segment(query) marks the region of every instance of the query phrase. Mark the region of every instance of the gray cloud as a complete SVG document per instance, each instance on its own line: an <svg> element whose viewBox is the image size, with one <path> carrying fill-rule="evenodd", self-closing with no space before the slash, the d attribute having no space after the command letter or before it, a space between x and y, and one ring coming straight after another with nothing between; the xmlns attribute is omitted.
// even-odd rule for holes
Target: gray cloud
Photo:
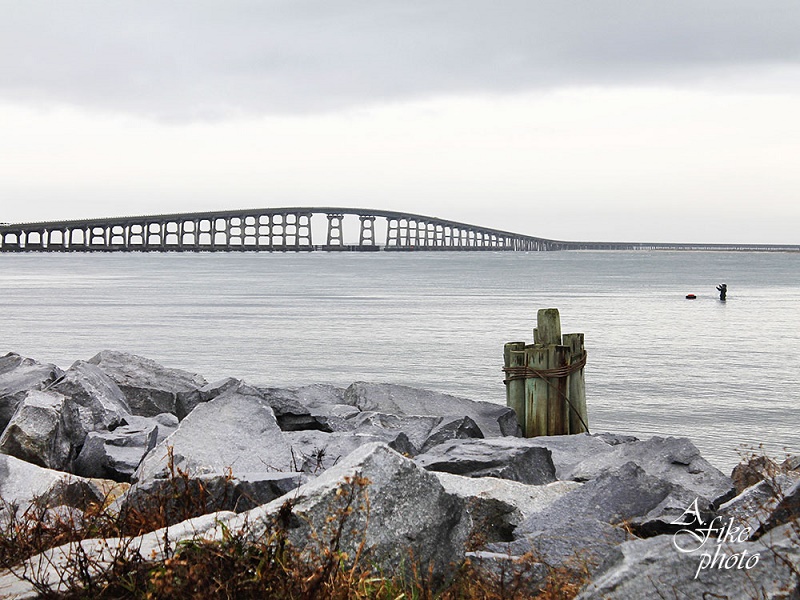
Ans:
<svg viewBox="0 0 800 600"><path fill-rule="evenodd" d="M698 84L736 71L800 65L800 4L794 0L617 0L342 0L220 0L216 1L108 0L36 1L0 0L0 99L42 104L67 103L95 109L132 112L163 118L213 118L240 113L328 111L358 105L451 93L489 93L596 84L637 83Z"/></svg>

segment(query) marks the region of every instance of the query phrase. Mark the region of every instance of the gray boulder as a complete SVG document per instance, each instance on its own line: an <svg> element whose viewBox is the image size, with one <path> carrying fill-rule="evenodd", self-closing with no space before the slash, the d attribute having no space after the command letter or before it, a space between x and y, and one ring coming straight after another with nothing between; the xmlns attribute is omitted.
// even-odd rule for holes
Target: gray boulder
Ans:
<svg viewBox="0 0 800 600"><path fill-rule="evenodd" d="M487 543L513 540L513 530L531 515L544 509L561 496L583 485L579 483L558 481L544 485L528 485L513 481L491 477L475 478L440 472L433 472L446 491L463 499L472 523L470 537L472 547L479 547Z"/></svg>
<svg viewBox="0 0 800 600"><path fill-rule="evenodd" d="M578 477L573 476L577 466L588 459L602 455L611 453L615 446L624 443L609 434L577 434L575 435L543 436L526 439L527 444L547 448L551 452L557 478L561 480L585 480L582 472Z"/></svg>
<svg viewBox="0 0 800 600"><path fill-rule="evenodd" d="M131 511L143 516L152 515L164 526L172 525L201 515L222 511L244 512L268 503L290 492L306 482L308 478L303 473L265 473L245 473L235 477L221 474L202 475L195 477L174 477L167 479L153 479L135 484L116 502L112 510L124 514Z"/></svg>
<svg viewBox="0 0 800 600"><path fill-rule="evenodd" d="M252 386L241 380L231 378L227 378L207 385L200 389L200 397L203 402L210 400L217 396L236 391L243 394L260 396L273 410L279 426L284 431L293 431L316 430L328 432L334 431L327 417L313 412L299 401L300 394L297 389L292 389Z"/></svg>
<svg viewBox="0 0 800 600"><path fill-rule="evenodd" d="M164 413L152 418L132 416L126 417L124 424L111 431L98 431L89 433L75 463L75 473L87 477L98 477L123 482L130 482L131 478L146 454L178 428L178 418L170 413Z"/></svg>
<svg viewBox="0 0 800 600"><path fill-rule="evenodd" d="M54 381L63 375L63 371L55 365L39 363L31 358L25 358L15 353L8 353L0 358L0 432L4 429L28 391L43 390Z"/></svg>
<svg viewBox="0 0 800 600"><path fill-rule="evenodd" d="M2 451L43 466L61 470L72 471L74 462L88 434L93 431L110 430L125 423L125 418L130 416L127 404L118 387L95 366L78 361L45 392L30 392L20 404L0 440Z"/></svg>
<svg viewBox="0 0 800 600"><path fill-rule="evenodd" d="M733 497L733 483L730 479L701 456L699 451L689 439L672 437L664 438L656 436L647 440L619 444L610 447L610 451L594 452L570 469L566 469L561 477L581 481L587 481L614 470L629 462L633 462L650 475L677 485L700 497L705 502L717 505Z"/></svg>
<svg viewBox="0 0 800 600"><path fill-rule="evenodd" d="M155 478L164 479L179 469L194 477L207 474L217 474L274 471L291 471L292 463L290 445L278 425L272 410L259 395L247 395L234 390L199 405L182 421L176 431L148 453L134 475L131 481L141 481Z"/></svg>
<svg viewBox="0 0 800 600"><path fill-rule="evenodd" d="M344 403L354 406L363 411L374 411L398 415L433 415L445 417L459 417L468 416L475 422L486 437L514 436L519 434L519 428L514 411L505 406L488 402L475 401L437 392L398 385L388 384L356 382L347 388L344 395Z"/></svg>
<svg viewBox="0 0 800 600"><path fill-rule="evenodd" d="M346 426L351 431L365 433L373 433L377 431L382 431L396 434L403 432L415 449L413 454L417 453L429 437L434 428L441 423L442 418L437 416L397 415L373 411L361 411L346 419Z"/></svg>
<svg viewBox="0 0 800 600"><path fill-rule="evenodd" d="M298 394L296 390L276 388L257 388L266 402L273 410L280 428L284 431L292 431L315 430L329 432L333 430L327 419L315 414L298 400Z"/></svg>
<svg viewBox="0 0 800 600"><path fill-rule="evenodd" d="M0 455L0 520L6 521L15 513L19 516L31 510L45 510L49 507L64 505L80 509L86 509L90 503L103 503L121 493L126 487L110 481L83 478L57 471L40 467L11 456Z"/></svg>
<svg viewBox="0 0 800 600"><path fill-rule="evenodd" d="M586 434L599 439L611 446L639 441L639 438L630 435L613 433L614 432L600 432L592 434Z"/></svg>
<svg viewBox="0 0 800 600"><path fill-rule="evenodd" d="M476 477L496 477L533 485L542 485L556 480L551 453L548 449L530 444L527 440L518 438L490 438L488 439L458 439L445 442L430 449L427 453L419 455L414 459L419 465L429 470Z"/></svg>
<svg viewBox="0 0 800 600"><path fill-rule="evenodd" d="M351 419L362 412L356 407L342 404L332 404L323 407L311 408L311 412L316 415L331 418L338 420L343 419Z"/></svg>
<svg viewBox="0 0 800 600"><path fill-rule="evenodd" d="M286 412L286 423L281 425L287 430L316 429L328 432L350 430L342 420L360 412L356 407L344 404L344 389L326 384L315 384L296 388L258 387L275 411L280 425L282 420L278 413ZM300 416L300 426L293 425L293 414ZM303 424L310 414L313 420L306 421L308 425Z"/></svg>
<svg viewBox="0 0 800 600"><path fill-rule="evenodd" d="M475 422L468 417L443 417L432 415L397 415L374 411L360 411L354 407L346 407L356 412L349 413L337 410L329 410L324 418L329 426L335 431L360 433L375 435L385 440L392 447L408 455L413 456L445 441L452 439L483 438L483 434ZM410 444L407 450L402 450L397 446L402 443L401 439L407 439ZM336 409L346 408L337 404Z"/></svg>
<svg viewBox="0 0 800 600"><path fill-rule="evenodd" d="M0 452L12 456L42 467L64 471L72 457L72 446L63 418L64 403L68 401L62 394L46 391L33 391L28 393L19 405L0 438Z"/></svg>
<svg viewBox="0 0 800 600"><path fill-rule="evenodd" d="M782 525L779 512L777 520L773 521L773 516L776 512L781 502L791 496L791 492L800 480L800 473L789 471L762 480L746 489L734 498L720 506L718 515L723 522L733 521L736 525L747 529L750 533L749 538L753 539L774 526L773 522Z"/></svg>
<svg viewBox="0 0 800 600"><path fill-rule="evenodd" d="M200 389L208 383L201 376L183 370L164 367L155 361L139 356L118 351L104 350L87 361L96 366L119 386L133 414L148 417L167 412L174 414L182 420L200 401Z"/></svg>
<svg viewBox="0 0 800 600"><path fill-rule="evenodd" d="M419 452L424 453L436 446L450 440L461 439L480 439L484 438L483 432L474 420L468 416L461 417L443 417L439 422L432 430L420 448Z"/></svg>
<svg viewBox="0 0 800 600"><path fill-rule="evenodd" d="M793 523L795 527L795 532L800 534L800 482L796 482L788 489L781 492L778 496L778 502L769 517L760 529L758 533L763 536L766 533L781 525Z"/></svg>
<svg viewBox="0 0 800 600"><path fill-rule="evenodd" d="M232 377L229 377L206 384L199 389L200 402L206 402L212 399L235 389L244 384L243 381Z"/></svg>
<svg viewBox="0 0 800 600"><path fill-rule="evenodd" d="M56 505L45 509L42 513L40 521L45 527L53 529L58 528L68 528L73 531L81 531L85 529L87 525L86 513L82 510L71 506L63 505Z"/></svg>
<svg viewBox="0 0 800 600"><path fill-rule="evenodd" d="M347 404L344 398L346 389L327 384L312 384L288 390L292 393L295 400L312 411L319 410L334 406Z"/></svg>
<svg viewBox="0 0 800 600"><path fill-rule="evenodd" d="M593 573L614 550L618 545L628 540L637 538L623 528L597 520L576 520L555 523L547 531L540 534L520 537L511 542L499 542L486 544L483 549L490 552L502 553L511 556L533 556L539 561L555 569L576 573Z"/></svg>
<svg viewBox="0 0 800 600"><path fill-rule="evenodd" d="M95 365L78 360L67 370L62 378L52 385L50 389L61 394L67 398L63 410L63 418L67 435L75 448L79 448L90 431L111 430L122 424L131 413L130 408L123 394L114 381Z"/></svg>
<svg viewBox="0 0 800 600"><path fill-rule="evenodd" d="M753 598L776 599L797 598L800 594L800 545L796 536L790 529L783 529L768 541L725 543L719 546L719 556L715 540L708 540L702 548L692 552L681 552L675 547L676 539L670 535L663 535L644 540L629 541L614 549L591 583L577 596L575 600L648 600L661 597L680 598L725 598L731 600L749 600ZM710 564L715 555L718 559L713 567L700 568L703 563ZM727 562L720 567L720 559Z"/></svg>
<svg viewBox="0 0 800 600"><path fill-rule="evenodd" d="M290 504L280 499L243 514L227 523L233 529L240 523L251 523L253 537L259 537L270 524L280 523L286 528L289 542L298 549L308 551L309 561L319 552L319 544L329 544L338 538L338 547L352 559L361 550L365 562L386 573L409 573L409 563L413 560L420 564L420 573L430 574L435 581L441 581L463 559L469 527L462 500L446 492L435 477L384 444L376 443L363 446L315 479L292 492Z"/></svg>
<svg viewBox="0 0 800 600"><path fill-rule="evenodd" d="M477 505L484 501L497 501L512 507L511 511L502 520L511 531L532 515L542 511L559 498L576 489L581 488L584 484L568 481L557 481L542 485L529 485L510 480L491 477L476 478L442 472L433 472L447 492L459 496L469 504Z"/></svg>
<svg viewBox="0 0 800 600"><path fill-rule="evenodd" d="M520 555L531 550L549 564L590 570L600 565L618 543L631 539L630 524L660 511L663 504L675 491L674 485L646 473L631 461L615 471L606 473L576 489L556 499L543 510L535 513L518 526L514 533L516 540L511 553Z"/></svg>
<svg viewBox="0 0 800 600"><path fill-rule="evenodd" d="M170 413L163 413L151 418L156 424L158 429L157 436L157 443L160 443L175 431L178 427L180 423L177 417ZM134 416L130 418L126 418L126 424L134 426L144 422L147 418Z"/></svg>
<svg viewBox="0 0 800 600"><path fill-rule="evenodd" d="M259 506L266 504L291 492L309 481L309 477L302 473L261 472L263 473L241 473L233 479L233 501L229 510L239 513L251 510Z"/></svg>
<svg viewBox="0 0 800 600"><path fill-rule="evenodd" d="M791 470L800 471L800 455L789 455L781 465L783 470Z"/></svg>
<svg viewBox="0 0 800 600"><path fill-rule="evenodd" d="M284 439L290 448L292 459L292 470L303 472L312 475L316 475L330 468L361 446L372 443L382 442L404 455L414 451L413 447L402 432L386 435L380 429L376 428L377 434L354 432L341 432L327 433L313 430L290 432L284 432Z"/></svg>
<svg viewBox="0 0 800 600"><path fill-rule="evenodd" d="M20 404L0 440L0 451L48 468L69 471L77 470L88 476L108 477L121 481L127 479L109 465L116 462L122 465L139 461L145 452L152 448L152 444L143 442L136 428L128 425L137 417L130 415L126 401L118 387L95 365L78 361L46 392L30 392ZM120 453L130 453L129 448L136 445L145 447L136 460L129 455L110 462L99 460L106 442L121 449ZM90 436L84 458L78 467L75 463Z"/></svg>

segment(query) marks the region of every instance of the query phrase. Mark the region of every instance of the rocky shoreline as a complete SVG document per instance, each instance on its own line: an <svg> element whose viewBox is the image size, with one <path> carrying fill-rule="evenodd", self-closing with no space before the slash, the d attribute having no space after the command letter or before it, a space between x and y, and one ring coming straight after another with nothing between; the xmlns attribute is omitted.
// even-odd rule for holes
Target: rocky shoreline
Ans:
<svg viewBox="0 0 800 600"><path fill-rule="evenodd" d="M316 384L292 389L258 387L232 378L210 383L196 375L129 354L105 350L86 361L78 361L66 370L11 353L0 359L0 519L4 524L46 499L48 511L67 512L79 521L87 507L100 503L115 512L142 511L153 498L160 498L167 527L130 539L91 539L80 542L81 551L102 566L111 546L124 544L152 560L163 558L168 548L188 538L215 539L247 524L251 535L291 506L290 544L300 549L310 546L345 490L362 481L368 503L368 518L356 510L340 543L346 553L366 552L374 565L393 572L411 555L440 581L467 559L489 576L528 556L543 568L529 567L528 583L533 591L544 582L545 567L584 570L590 577L579 599L672 597L787 598L800 596L800 456L779 463L758 456L726 475L705 460L689 439L680 437L640 439L608 433L531 438L520 438L515 413L506 407L398 385L357 382L346 388ZM65 589L64 566L74 548L70 544L50 549L0 573L0 598L34 598L42 591L21 575L39 566L37 577L56 591ZM187 495L193 485L204 491L200 516L182 521L181 494L174 494L177 473Z"/></svg>

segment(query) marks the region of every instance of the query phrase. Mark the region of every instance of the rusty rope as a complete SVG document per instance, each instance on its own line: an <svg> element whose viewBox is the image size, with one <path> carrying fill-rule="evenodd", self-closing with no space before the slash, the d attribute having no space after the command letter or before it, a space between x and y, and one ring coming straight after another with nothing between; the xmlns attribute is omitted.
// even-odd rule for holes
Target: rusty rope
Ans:
<svg viewBox="0 0 800 600"><path fill-rule="evenodd" d="M503 367L503 372L507 374L504 382L506 385L510 381L522 379L535 378L549 379L552 378L563 378L584 368L587 360L587 353L585 350L578 360L571 364L566 366L549 369L535 369L525 366Z"/></svg>

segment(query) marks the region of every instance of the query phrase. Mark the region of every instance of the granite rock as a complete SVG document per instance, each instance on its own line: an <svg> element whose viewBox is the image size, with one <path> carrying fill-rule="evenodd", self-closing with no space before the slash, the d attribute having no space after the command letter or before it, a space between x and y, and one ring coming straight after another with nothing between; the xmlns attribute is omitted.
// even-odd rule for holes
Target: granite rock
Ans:
<svg viewBox="0 0 800 600"><path fill-rule="evenodd" d="M491 477L475 478L441 472L433 472L446 491L463 499L472 523L470 536L472 547L479 547L484 544L493 542L512 541L515 528L533 514L543 510L561 496L583 485L579 483L558 481L544 485L528 485L513 481Z"/></svg>
<svg viewBox="0 0 800 600"><path fill-rule="evenodd" d="M132 510L139 514L157 514L166 527L201 515L222 511L244 512L268 503L294 490L307 481L308 477L301 473L262 472L258 473L244 473L235 477L223 474L200 475L196 477L178 477L166 479L152 479L132 485L128 491L118 499L112 510L123 514Z"/></svg>
<svg viewBox="0 0 800 600"><path fill-rule="evenodd" d="M0 431L4 430L20 403L29 391L43 390L64 374L59 367L51 364L40 363L30 358L26 358L14 353L8 353L0 358Z"/></svg>
<svg viewBox="0 0 800 600"><path fill-rule="evenodd" d="M782 524L779 512L777 520L773 521L773 517L782 501L788 498L800 479L800 473L790 471L786 473L781 473L767 479L763 479L743 491L734 498L720 506L717 516L725 523L732 519L734 524L747 529L750 533L749 539L755 538L774 526L774 523Z"/></svg>
<svg viewBox="0 0 800 600"><path fill-rule="evenodd" d="M92 431L111 430L122 424L131 413L130 408L124 395L114 381L95 365L87 362L77 361L65 373L63 377L49 388L53 391L59 393L66 397L62 413L67 435L76 450L82 445L87 434Z"/></svg>
<svg viewBox="0 0 800 600"><path fill-rule="evenodd" d="M429 470L476 477L497 477L534 485L546 484L556 480L554 467L550 451L546 448L530 444L526 439L510 438L458 439L448 441L433 447L427 453L419 455L415 459L419 465Z"/></svg>
<svg viewBox="0 0 800 600"><path fill-rule="evenodd" d="M164 479L179 469L194 477L206 474L218 474L292 470L292 458L288 441L279 427L271 407L258 394L248 395L232 390L207 402L201 403L184 419L173 433L148 453L132 478L134 482L157 478Z"/></svg>
<svg viewBox="0 0 800 600"><path fill-rule="evenodd" d="M40 467L14 457L0 454L0 520L5 521L14 513L20 515L32 510L43 511L50 507L65 505L82 510L87 508L91 503L103 503L110 498L120 494L128 487L110 481L84 478L50 469Z"/></svg>
<svg viewBox="0 0 800 600"><path fill-rule="evenodd" d="M284 438L290 449L293 461L292 470L302 472L311 475L317 475L332 467L358 448L369 443L383 442L402 454L406 454L413 449L408 440L400 431L387 435L379 435L383 432L376 427L378 435L369 433L351 432L341 432L327 433L313 430L289 432L284 432Z"/></svg>
<svg viewBox="0 0 800 600"><path fill-rule="evenodd" d="M154 448L159 441L164 439L176 429L177 425L171 428L160 423L156 418L129 416L124 424L111 431L98 431L89 433L75 462L74 473L87 477L98 477L123 482L130 482L131 478L146 454ZM177 417L168 413L163 413L170 416L177 421ZM167 421L168 417L161 420Z"/></svg>
<svg viewBox="0 0 800 600"><path fill-rule="evenodd" d="M648 600L659 597L690 598L725 598L731 600L749 600L753 598L786 599L800 596L800 545L795 533L788 529L776 532L771 540L721 544L717 556L717 544L712 540L705 542L707 546L692 552L680 552L676 548L673 535L663 535L644 540L629 541L614 549L591 583L584 588L575 600ZM717 559L713 567L700 568L703 563L710 564L716 555Z"/></svg>
<svg viewBox="0 0 800 600"><path fill-rule="evenodd" d="M608 441L610 436L601 434L577 434L575 435L542 436L525 439L528 444L547 448L551 453L556 472L557 478L561 480L577 480L582 481L586 479L583 475L575 477L573 472L577 466L588 459L611 453L615 446L625 442L617 441L613 444Z"/></svg>
<svg viewBox="0 0 800 600"><path fill-rule="evenodd" d="M656 512L675 490L675 485L648 474L636 464L630 462L613 471L607 472L555 500L544 509L531 515L513 532L516 540L512 550L514 554L524 554L525 549L532 551L548 564L570 566L574 568L596 568L619 543L632 538L629 524Z"/></svg>
<svg viewBox="0 0 800 600"><path fill-rule="evenodd" d="M610 451L595 452L588 456L570 469L565 469L560 478L586 481L596 478L602 474L619 468L629 462L635 463L650 475L682 487L711 504L718 505L734 496L733 481L703 458L695 445L687 438L655 436L647 440L634 441L611 446Z"/></svg>
<svg viewBox="0 0 800 600"><path fill-rule="evenodd" d="M344 394L344 403L352 405L363 411L374 411L399 415L433 415L445 417L459 417L468 416L476 423L485 437L516 436L520 431L514 411L506 406L489 402L475 401L442 393L399 385L374 383L356 382L347 388Z"/></svg>
<svg viewBox="0 0 800 600"><path fill-rule="evenodd" d="M153 360L132 354L105 349L87 361L97 367L119 386L133 414L148 417L167 412L174 414L182 420L200 401L200 389L208 383L201 376L183 370L165 367Z"/></svg>
<svg viewBox="0 0 800 600"><path fill-rule="evenodd" d="M33 391L28 393L19 405L0 438L0 452L10 455L42 467L64 471L69 465L72 455L73 447L63 419L63 410L67 399L61 394L49 391Z"/></svg>
<svg viewBox="0 0 800 600"><path fill-rule="evenodd" d="M464 557L469 525L461 499L446 492L433 474L428 472L382 443L373 443L360 447L336 465L293 492L289 504L282 498L241 515L227 524L231 527L244 522L255 524L252 535L258 537L269 523L281 518L286 526L289 543L304 552L311 551L310 560L319 547L314 537L326 541L336 534L340 518L344 518L338 547L352 558L362 547L363 559L383 572L402 573L412 557L421 564L421 572L430 574L433 580L441 582Z"/></svg>

